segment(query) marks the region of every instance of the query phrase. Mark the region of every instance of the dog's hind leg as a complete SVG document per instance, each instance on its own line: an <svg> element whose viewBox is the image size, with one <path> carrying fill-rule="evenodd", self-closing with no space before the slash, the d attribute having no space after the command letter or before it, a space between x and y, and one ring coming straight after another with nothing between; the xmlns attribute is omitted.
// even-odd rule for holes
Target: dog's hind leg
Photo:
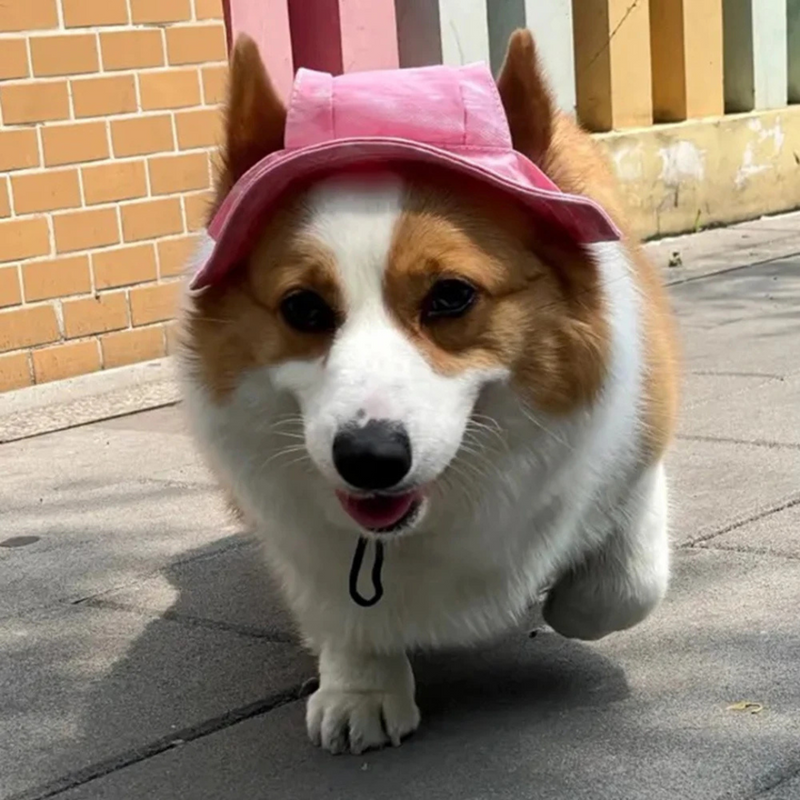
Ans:
<svg viewBox="0 0 800 800"><path fill-rule="evenodd" d="M558 632L567 637L589 640L599 639L612 632L628 628L644 620L665 596L669 577L669 556L666 485L663 466L659 464L640 477L624 505L614 515L612 529L599 550L590 553L586 558L559 577L547 596L543 610L546 621Z"/></svg>

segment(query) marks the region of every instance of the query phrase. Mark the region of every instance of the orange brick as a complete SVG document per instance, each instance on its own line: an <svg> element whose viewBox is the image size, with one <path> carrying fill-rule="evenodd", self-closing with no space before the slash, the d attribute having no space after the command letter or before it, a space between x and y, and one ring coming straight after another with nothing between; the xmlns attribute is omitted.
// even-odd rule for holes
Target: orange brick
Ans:
<svg viewBox="0 0 800 800"><path fill-rule="evenodd" d="M8 182L5 177L0 177L0 218L2 218L10 216L10 203L8 186Z"/></svg>
<svg viewBox="0 0 800 800"><path fill-rule="evenodd" d="M104 70L136 69L161 66L165 63L161 30L135 30L133 31L109 32L100 34L100 41Z"/></svg>
<svg viewBox="0 0 800 800"><path fill-rule="evenodd" d="M198 236L186 236L178 238L159 241L157 245L159 262L159 271L161 277L175 276L183 274L189 259L197 246Z"/></svg>
<svg viewBox="0 0 800 800"><path fill-rule="evenodd" d="M0 87L0 103L2 107L4 123L9 125L65 119L69 117L69 100L66 81L48 82L42 81L37 83L8 84Z"/></svg>
<svg viewBox="0 0 800 800"><path fill-rule="evenodd" d="M63 379L100 370L101 366L98 348L96 340L92 339L88 341L61 344L33 351L32 356L35 379L37 384Z"/></svg>
<svg viewBox="0 0 800 800"><path fill-rule="evenodd" d="M135 112L137 108L135 84L133 76L115 76L71 81L74 115L79 118Z"/></svg>
<svg viewBox="0 0 800 800"><path fill-rule="evenodd" d="M119 243L119 235L117 215L115 208L104 208L92 210L72 212L54 216L53 221L56 246L56 251L60 253L83 250L115 244Z"/></svg>
<svg viewBox="0 0 800 800"><path fill-rule="evenodd" d="M203 152L183 155L159 157L150 159L148 165L150 177L151 193L155 195L170 194L205 188L209 187L209 167L207 154Z"/></svg>
<svg viewBox="0 0 800 800"><path fill-rule="evenodd" d="M222 102L225 98L227 79L227 66L214 66L202 68L202 75L203 95L205 104L217 104Z"/></svg>
<svg viewBox="0 0 800 800"><path fill-rule="evenodd" d="M55 310L51 305L39 305L26 307L0 312L0 352L4 352L47 343L57 340L60 335Z"/></svg>
<svg viewBox="0 0 800 800"><path fill-rule="evenodd" d="M65 331L66 338L74 338L128 327L128 311L124 292L111 292L87 298L62 302Z"/></svg>
<svg viewBox="0 0 800 800"><path fill-rule="evenodd" d="M29 386L32 382L30 368L29 357L27 353L16 353L0 357L0 392L8 391Z"/></svg>
<svg viewBox="0 0 800 800"><path fill-rule="evenodd" d="M132 320L132 324L136 326L171 319L175 316L181 284L178 280L172 282L134 288L130 292L130 300Z"/></svg>
<svg viewBox="0 0 800 800"><path fill-rule="evenodd" d="M198 20L211 19L223 19L223 13L221 0L195 0L195 15Z"/></svg>
<svg viewBox="0 0 800 800"><path fill-rule="evenodd" d="M25 298L28 302L91 292L91 281L88 256L77 256L51 260L25 263L22 268Z"/></svg>
<svg viewBox="0 0 800 800"><path fill-rule="evenodd" d="M216 61L225 61L227 56L225 34L223 25L210 25L178 26L166 29L167 52L169 63L174 65L206 63Z"/></svg>
<svg viewBox="0 0 800 800"><path fill-rule="evenodd" d="M69 170L52 170L36 173L13 176L11 180L16 215L76 207L81 205L80 190L77 169Z"/></svg>
<svg viewBox="0 0 800 800"><path fill-rule="evenodd" d="M125 205L121 208L124 240L128 242L154 238L183 232L183 224L179 198L169 198Z"/></svg>
<svg viewBox="0 0 800 800"><path fill-rule="evenodd" d="M207 223L213 197L211 192L206 191L188 195L184 197L187 231L196 231L205 227Z"/></svg>
<svg viewBox="0 0 800 800"><path fill-rule="evenodd" d="M53 28L58 27L58 16L56 8L56 0L3 0L0 4L0 32L25 31Z"/></svg>
<svg viewBox="0 0 800 800"><path fill-rule="evenodd" d="M7 261L14 261L47 254L50 252L49 233L46 219L42 217L16 219L0 222L0 262Z"/></svg>
<svg viewBox="0 0 800 800"><path fill-rule="evenodd" d="M128 13L126 0L62 0L64 23L66 27L90 27L95 26L128 24Z"/></svg>
<svg viewBox="0 0 800 800"><path fill-rule="evenodd" d="M138 77L139 81L141 105L143 110L152 110L187 107L200 104L200 95L197 71L193 69L146 73L141 73Z"/></svg>
<svg viewBox="0 0 800 800"><path fill-rule="evenodd" d="M96 40L95 36L90 34L36 37L30 39L32 67L35 76L47 76L77 74L97 71L99 67Z"/></svg>
<svg viewBox="0 0 800 800"><path fill-rule="evenodd" d="M146 328L122 331L105 335L100 338L105 368L119 367L128 364L159 358L165 356L165 338L162 326L155 326Z"/></svg>
<svg viewBox="0 0 800 800"><path fill-rule="evenodd" d="M49 166L105 159L109 157L108 142L105 122L86 123L56 126L47 126L42 129L42 136L45 164Z"/></svg>
<svg viewBox="0 0 800 800"><path fill-rule="evenodd" d="M104 251L93 254L92 258L96 289L102 289L156 280L156 268L155 249L152 243L145 244Z"/></svg>
<svg viewBox="0 0 800 800"><path fill-rule="evenodd" d="M29 77L27 48L24 39L3 39L0 48L0 80L5 80Z"/></svg>
<svg viewBox="0 0 800 800"><path fill-rule="evenodd" d="M82 174L85 200L87 205L112 202L146 196L147 191L144 161L122 161L91 167L87 167L82 170Z"/></svg>
<svg viewBox="0 0 800 800"><path fill-rule="evenodd" d="M178 143L180 149L217 146L221 141L223 116L218 109L200 109L176 113L175 117Z"/></svg>
<svg viewBox="0 0 800 800"><path fill-rule="evenodd" d="M111 121L111 133L114 153L115 157L123 157L157 152L170 151L174 149L174 143L171 119L168 115L159 115Z"/></svg>
<svg viewBox="0 0 800 800"><path fill-rule="evenodd" d="M39 154L37 136L34 129L21 129L19 130L0 130L0 171L8 171L39 166Z"/></svg>
<svg viewBox="0 0 800 800"><path fill-rule="evenodd" d="M145 23L177 22L191 20L190 0L131 0L132 20L134 24Z"/></svg>
<svg viewBox="0 0 800 800"><path fill-rule="evenodd" d="M5 267L0 269L0 307L16 305L20 304L22 300L20 291L18 271L16 267Z"/></svg>

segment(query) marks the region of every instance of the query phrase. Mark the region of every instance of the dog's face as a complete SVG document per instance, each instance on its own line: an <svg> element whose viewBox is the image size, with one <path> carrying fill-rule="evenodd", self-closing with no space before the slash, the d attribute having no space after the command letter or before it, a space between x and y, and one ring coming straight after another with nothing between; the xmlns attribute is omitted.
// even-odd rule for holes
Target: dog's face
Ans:
<svg viewBox="0 0 800 800"><path fill-rule="evenodd" d="M564 243L548 242L512 203L477 186L428 170L426 174L377 172L326 178L289 197L268 221L249 261L195 300L187 322L187 343L199 363L198 376L215 402L224 408L246 383L254 422L272 414L267 398L277 393L292 397L302 424L302 445L322 480L308 483L322 504L346 512L360 530L395 534L419 528L431 503L441 496L442 478L470 446L463 443L483 386L503 381L525 403L552 413L564 413L591 399L602 381L606 339L596 273L584 253ZM262 384L264 405L253 404L253 382ZM232 97L248 93L236 88L237 72L234 61ZM241 123L246 113L232 110ZM223 177L228 185L239 176ZM274 448L275 436L264 445Z"/></svg>
<svg viewBox="0 0 800 800"><path fill-rule="evenodd" d="M366 528L395 531L410 528L422 518L428 486L440 476L457 453L481 385L508 376L508 366L489 340L491 323L491 300L484 273L491 256L482 252L451 222L442 215L437 233L425 229L436 221L412 213L413 193L399 178L380 174L371 178L337 178L320 183L304 196L293 232L275 249L275 239L266 239L251 263L251 285L268 312L276 339L293 339L307 351L276 362L269 370L274 386L292 393L301 409L307 453L352 516ZM282 271L263 267L278 263L292 266Z"/></svg>

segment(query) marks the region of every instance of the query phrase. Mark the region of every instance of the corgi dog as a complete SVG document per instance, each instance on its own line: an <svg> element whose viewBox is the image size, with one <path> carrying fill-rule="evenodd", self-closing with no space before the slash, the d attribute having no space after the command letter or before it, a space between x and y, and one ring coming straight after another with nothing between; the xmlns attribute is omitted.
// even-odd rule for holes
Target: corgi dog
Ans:
<svg viewBox="0 0 800 800"><path fill-rule="evenodd" d="M465 646L495 637L520 621L533 601L541 599L545 621L561 635L592 641L640 623L663 599L670 579L664 458L675 427L678 376L672 314L658 275L628 231L611 173L593 140L554 106L528 30L514 32L497 82L484 67L438 67L332 76L301 70L287 108L275 91L252 40L240 38L232 53L225 133L214 213L195 259L182 313L179 359L186 406L198 440L221 484L257 533L269 564L305 642L319 660L319 686L307 702L307 732L314 743L336 754L398 744L421 723L408 653L421 648Z"/></svg>

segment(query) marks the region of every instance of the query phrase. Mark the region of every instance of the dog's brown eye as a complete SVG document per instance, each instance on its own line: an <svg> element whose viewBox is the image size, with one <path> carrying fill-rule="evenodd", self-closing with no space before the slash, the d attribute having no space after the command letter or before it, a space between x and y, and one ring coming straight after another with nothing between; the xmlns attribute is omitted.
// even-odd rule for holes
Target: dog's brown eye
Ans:
<svg viewBox="0 0 800 800"><path fill-rule="evenodd" d="M474 304L478 297L476 289L467 282L457 279L444 279L435 283L423 302L422 309L422 322L428 322L440 318L455 318L463 316Z"/></svg>
<svg viewBox="0 0 800 800"><path fill-rule="evenodd" d="M298 331L310 333L318 333L334 331L337 321L335 312L320 295L310 290L297 290L286 296L280 304L280 310L284 319L289 326Z"/></svg>

